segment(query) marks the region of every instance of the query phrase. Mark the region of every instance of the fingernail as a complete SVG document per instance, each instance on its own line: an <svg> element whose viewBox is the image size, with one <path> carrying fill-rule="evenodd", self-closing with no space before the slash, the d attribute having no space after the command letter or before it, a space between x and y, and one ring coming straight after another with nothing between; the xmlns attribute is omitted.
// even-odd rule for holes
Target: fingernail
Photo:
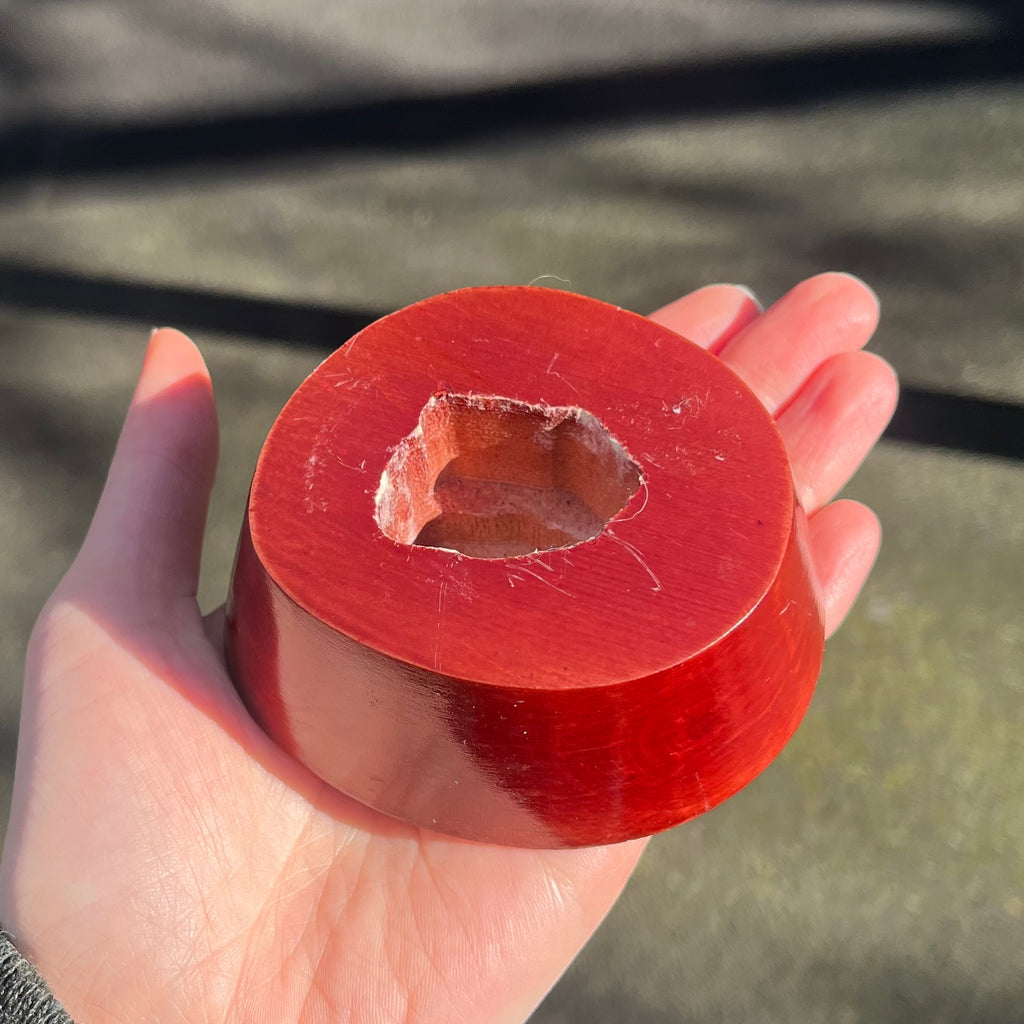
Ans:
<svg viewBox="0 0 1024 1024"><path fill-rule="evenodd" d="M734 288L744 293L755 305L759 312L763 313L765 308L764 304L750 288L744 285L735 283L728 283L728 287Z"/></svg>
<svg viewBox="0 0 1024 1024"><path fill-rule="evenodd" d="M151 330L135 394L136 400L143 401L162 390L180 376L181 351L171 335L161 333L165 329L157 327Z"/></svg>
<svg viewBox="0 0 1024 1024"><path fill-rule="evenodd" d="M161 329L160 327L151 327L148 335L147 344L142 366L141 375L145 375L148 366L154 357L158 346L154 344L157 335Z"/></svg>
<svg viewBox="0 0 1024 1024"><path fill-rule="evenodd" d="M876 305L880 307L880 302L878 294L873 287L857 275L846 271L832 271L828 274L831 276L843 277L856 283L865 289L872 297Z"/></svg>

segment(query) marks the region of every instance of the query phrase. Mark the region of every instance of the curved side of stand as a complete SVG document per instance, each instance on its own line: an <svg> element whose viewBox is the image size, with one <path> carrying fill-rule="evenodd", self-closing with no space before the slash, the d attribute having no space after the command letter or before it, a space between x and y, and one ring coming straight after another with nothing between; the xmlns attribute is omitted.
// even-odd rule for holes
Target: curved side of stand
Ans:
<svg viewBox="0 0 1024 1024"><path fill-rule="evenodd" d="M229 608L227 648L231 672L251 713L278 744L342 792L408 823L482 842L529 847L572 847L617 842L661 831L705 812L745 786L779 753L799 724L813 693L824 649L821 616L809 570L803 512L797 507L789 543L773 586L749 615L715 645L679 665L647 677L594 688L555 689L517 688L456 679L397 661L330 630L286 596L260 562L245 527L240 543Z"/></svg>

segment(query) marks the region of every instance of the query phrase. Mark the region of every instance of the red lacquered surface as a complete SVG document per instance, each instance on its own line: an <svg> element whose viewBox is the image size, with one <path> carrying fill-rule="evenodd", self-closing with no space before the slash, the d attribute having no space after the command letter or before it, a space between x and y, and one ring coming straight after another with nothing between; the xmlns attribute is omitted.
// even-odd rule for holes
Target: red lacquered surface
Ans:
<svg viewBox="0 0 1024 1024"><path fill-rule="evenodd" d="M570 293L530 288L486 288L453 293L419 303L370 326L328 359L302 384L273 427L257 464L229 602L228 657L236 685L256 719L282 746L339 789L400 819L469 839L523 846L575 846L618 841L659 831L703 812L737 791L764 768L792 735L810 699L822 656L823 630L785 451L771 419L747 388L713 356L642 317ZM586 409L630 455L640 473L637 491L594 539L531 554L485 558L397 541L384 534L374 512L384 470L437 393L501 397L517 404Z"/></svg>

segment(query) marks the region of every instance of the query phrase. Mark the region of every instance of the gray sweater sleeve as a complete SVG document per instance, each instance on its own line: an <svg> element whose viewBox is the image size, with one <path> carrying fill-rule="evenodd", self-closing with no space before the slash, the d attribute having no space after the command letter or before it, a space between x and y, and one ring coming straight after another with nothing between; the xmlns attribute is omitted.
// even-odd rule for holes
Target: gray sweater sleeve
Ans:
<svg viewBox="0 0 1024 1024"><path fill-rule="evenodd" d="M0 930L0 1024L73 1024L72 1020L51 993L47 985L27 960L20 955L10 935Z"/></svg>

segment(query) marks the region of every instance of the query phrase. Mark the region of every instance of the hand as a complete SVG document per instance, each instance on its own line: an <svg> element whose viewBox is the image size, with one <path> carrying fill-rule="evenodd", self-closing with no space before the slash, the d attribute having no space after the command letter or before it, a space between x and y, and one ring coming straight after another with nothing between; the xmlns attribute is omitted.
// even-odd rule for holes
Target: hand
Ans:
<svg viewBox="0 0 1024 1024"><path fill-rule="evenodd" d="M523 1021L611 908L643 849L643 842L578 851L528 851L484 847L402 826L342 797L275 748L247 716L225 672L220 646L221 614L202 619L195 599L202 534L217 455L216 417L209 378L199 353L183 335L164 329L153 337L95 518L81 552L43 612L30 641L13 807L0 874L0 918L80 1024L191 1021ZM762 315L748 293L726 284L706 287L660 310L653 318L714 351L746 380L776 418L789 451L798 492L811 518L811 540L830 633L849 609L875 558L880 533L874 515L852 501L828 503L875 442L895 406L896 380L884 361L860 351L877 323L876 301L861 283L844 275L822 275L798 286Z"/></svg>

